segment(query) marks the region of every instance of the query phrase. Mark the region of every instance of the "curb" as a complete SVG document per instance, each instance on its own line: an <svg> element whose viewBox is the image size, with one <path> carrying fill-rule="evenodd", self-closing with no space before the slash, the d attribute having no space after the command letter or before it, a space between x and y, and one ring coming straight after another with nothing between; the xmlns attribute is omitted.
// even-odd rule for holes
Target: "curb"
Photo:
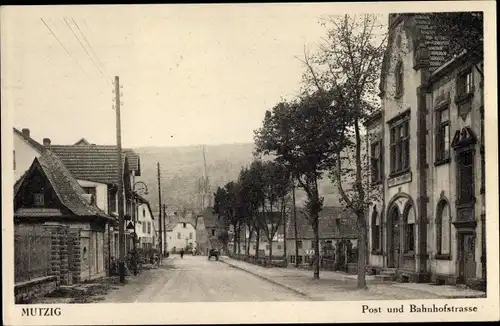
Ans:
<svg viewBox="0 0 500 326"><path fill-rule="evenodd" d="M286 289L295 293L301 296L307 297L312 299L312 296L307 293L290 286L279 282L274 280L270 278L259 274L244 268L237 266L225 261L226 260L219 260L222 262L237 269L244 271L250 274L260 278L268 282Z"/></svg>

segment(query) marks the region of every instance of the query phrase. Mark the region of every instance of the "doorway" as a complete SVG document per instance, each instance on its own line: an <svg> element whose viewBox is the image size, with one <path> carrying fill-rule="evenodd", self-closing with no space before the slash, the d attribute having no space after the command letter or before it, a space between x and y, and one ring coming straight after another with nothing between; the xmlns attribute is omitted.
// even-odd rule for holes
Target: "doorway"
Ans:
<svg viewBox="0 0 500 326"><path fill-rule="evenodd" d="M460 235L459 252L459 282L462 283L467 284L471 279L475 277L475 262L474 258L475 254L475 235L472 233L464 233Z"/></svg>
<svg viewBox="0 0 500 326"><path fill-rule="evenodd" d="M388 227L390 228L389 232L390 236L390 244L388 252L388 267L393 268L398 268L399 266L400 244L401 244L400 237L400 216L398 208L395 205L394 207L389 215L389 220Z"/></svg>

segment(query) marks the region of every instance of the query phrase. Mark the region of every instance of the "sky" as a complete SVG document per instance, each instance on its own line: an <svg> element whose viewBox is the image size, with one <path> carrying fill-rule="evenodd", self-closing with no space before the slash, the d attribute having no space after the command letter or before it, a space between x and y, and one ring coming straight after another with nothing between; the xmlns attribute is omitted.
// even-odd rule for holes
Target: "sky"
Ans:
<svg viewBox="0 0 500 326"><path fill-rule="evenodd" d="M338 13L338 6L330 4L262 4L256 5L237 5L94 6L11 8L4 10L2 20L2 68L6 66L3 81L6 107L13 110L13 123L16 128L29 128L34 139L50 138L53 144L71 144L83 137L95 144L116 144L116 122L111 81L119 75L123 105L121 111L123 147L170 146L253 142L253 131L261 125L265 110L270 109L283 97L291 98L299 89L304 68L296 57L303 56L304 46L314 49L326 32L317 20L321 16Z"/></svg>

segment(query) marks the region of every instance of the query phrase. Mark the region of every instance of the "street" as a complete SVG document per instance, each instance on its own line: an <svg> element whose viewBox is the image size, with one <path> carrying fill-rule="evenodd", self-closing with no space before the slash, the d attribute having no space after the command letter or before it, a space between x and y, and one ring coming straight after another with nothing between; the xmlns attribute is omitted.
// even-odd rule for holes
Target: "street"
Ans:
<svg viewBox="0 0 500 326"><path fill-rule="evenodd" d="M165 261L163 266L157 269L145 271L139 276L129 278L129 283L109 293L103 302L108 303L159 302L233 302L256 301L300 301L307 300L306 298L245 272L230 266L220 261L208 260L206 256L187 256L182 259L177 255Z"/></svg>

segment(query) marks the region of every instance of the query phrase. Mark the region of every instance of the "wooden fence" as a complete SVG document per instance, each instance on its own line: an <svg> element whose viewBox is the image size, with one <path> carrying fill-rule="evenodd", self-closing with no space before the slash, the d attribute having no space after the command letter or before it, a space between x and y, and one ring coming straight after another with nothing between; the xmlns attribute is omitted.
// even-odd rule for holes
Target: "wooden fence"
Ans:
<svg viewBox="0 0 500 326"><path fill-rule="evenodd" d="M51 243L51 236L50 231L38 228L24 228L15 232L14 254L15 266L15 283L26 281L40 277L48 276L50 265Z"/></svg>

